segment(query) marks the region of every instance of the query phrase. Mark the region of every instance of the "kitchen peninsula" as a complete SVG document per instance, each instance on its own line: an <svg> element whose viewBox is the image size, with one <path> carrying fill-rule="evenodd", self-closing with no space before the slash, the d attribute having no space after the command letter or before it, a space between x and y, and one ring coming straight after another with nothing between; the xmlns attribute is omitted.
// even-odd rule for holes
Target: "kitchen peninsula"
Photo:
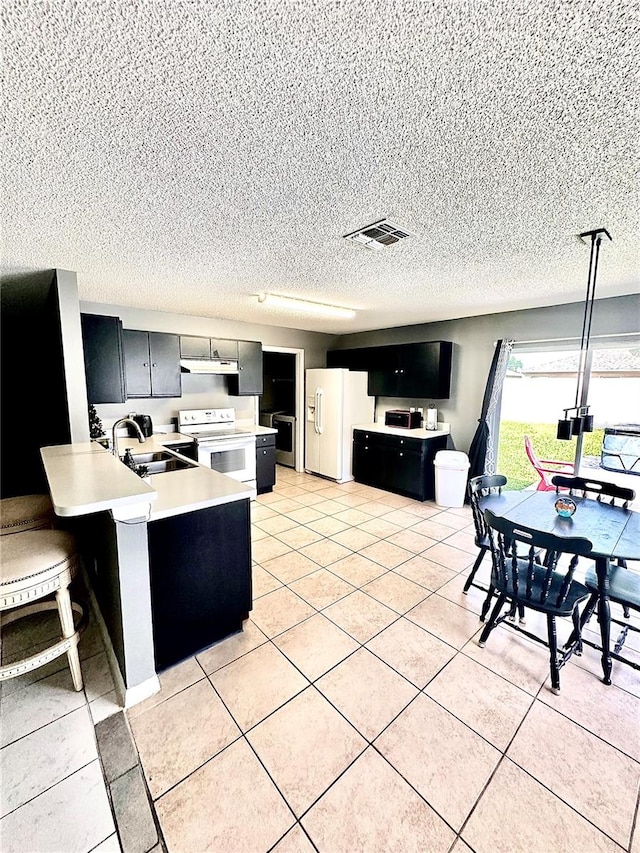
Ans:
<svg viewBox="0 0 640 853"><path fill-rule="evenodd" d="M133 705L158 689L157 672L240 629L252 606L249 502L252 491L242 484L190 460L187 468L152 475L148 484L96 442L85 442L42 448L41 453L55 511L77 537L83 561L110 640L119 673L114 675L125 706ZM184 441L184 435L159 435L141 445L135 439L125 442L135 450L155 451Z"/></svg>

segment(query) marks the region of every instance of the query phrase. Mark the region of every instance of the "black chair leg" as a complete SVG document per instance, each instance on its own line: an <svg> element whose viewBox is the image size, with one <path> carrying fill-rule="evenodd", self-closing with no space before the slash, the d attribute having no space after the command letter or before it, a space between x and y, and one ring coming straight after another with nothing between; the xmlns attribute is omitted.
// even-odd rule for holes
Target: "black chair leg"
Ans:
<svg viewBox="0 0 640 853"><path fill-rule="evenodd" d="M463 588L463 593L467 594L469 589L473 582L476 573L481 564L483 559L486 552L486 548L481 548L479 553L468 577Z"/></svg>
<svg viewBox="0 0 640 853"><path fill-rule="evenodd" d="M499 596L491 614L491 616L484 629L478 642L478 644L482 649L485 645L489 635L495 626L501 610L507 597L503 592Z"/></svg>
<svg viewBox="0 0 640 853"><path fill-rule="evenodd" d="M580 624L580 615L577 605L572 612L573 629L572 636L576 634L575 646L573 650L575 654L579 656L582 654L583 648ZM566 648L571 648L568 643Z"/></svg>
<svg viewBox="0 0 640 853"><path fill-rule="evenodd" d="M557 636L556 631L555 617L552 614L547 614L548 638L549 642L550 664L552 691L556 694L560 694L560 679L558 661Z"/></svg>
<svg viewBox="0 0 640 853"><path fill-rule="evenodd" d="M582 631L594 612L598 601L598 593L592 593L590 598L584 608L581 615L578 628L575 627L575 621L574 624L574 628L569 638L564 646L565 650L570 648L581 637Z"/></svg>
<svg viewBox="0 0 640 853"><path fill-rule="evenodd" d="M495 588L490 584L489 589L481 610L480 619L481 622L484 622L488 614L492 598L493 597Z"/></svg>

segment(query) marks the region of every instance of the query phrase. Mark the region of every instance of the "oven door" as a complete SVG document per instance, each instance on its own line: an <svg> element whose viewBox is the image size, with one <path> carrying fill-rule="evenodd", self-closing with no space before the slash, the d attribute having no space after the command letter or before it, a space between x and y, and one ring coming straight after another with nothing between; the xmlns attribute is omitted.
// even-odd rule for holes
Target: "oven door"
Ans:
<svg viewBox="0 0 640 853"><path fill-rule="evenodd" d="M249 439L245 438L240 440L235 438L217 439L198 444L198 462L216 471L241 482L255 482L256 473L255 439L252 435Z"/></svg>

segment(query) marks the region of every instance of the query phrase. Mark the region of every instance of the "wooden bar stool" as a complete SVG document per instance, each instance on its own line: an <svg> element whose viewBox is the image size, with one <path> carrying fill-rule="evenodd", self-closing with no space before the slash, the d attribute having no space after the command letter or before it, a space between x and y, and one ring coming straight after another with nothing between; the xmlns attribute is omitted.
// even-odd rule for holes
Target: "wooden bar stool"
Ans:
<svg viewBox="0 0 640 853"><path fill-rule="evenodd" d="M62 629L62 637L52 645L32 656L0 667L0 681L21 675L39 667L63 654L67 655L75 690L80 691L83 686L78 650L79 637L88 620L88 610L70 599L69 587L78 565L74 536L60 530L28 530L19 534L0 537L0 609L3 626L41 611L57 609ZM74 609L80 616L78 627L74 625ZM56 601L37 601L53 594Z"/></svg>
<svg viewBox="0 0 640 853"><path fill-rule="evenodd" d="M32 530L52 528L54 516L52 504L48 496L43 494L34 494L2 499L0 503L0 535L12 534Z"/></svg>

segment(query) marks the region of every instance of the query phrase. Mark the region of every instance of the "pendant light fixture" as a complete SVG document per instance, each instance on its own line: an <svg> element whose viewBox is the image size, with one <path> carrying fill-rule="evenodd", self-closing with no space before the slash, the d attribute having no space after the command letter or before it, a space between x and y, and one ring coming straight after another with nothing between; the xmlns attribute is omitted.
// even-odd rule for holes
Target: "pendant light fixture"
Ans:
<svg viewBox="0 0 640 853"><path fill-rule="evenodd" d="M586 379L586 369L590 343L591 327L600 247L604 237L611 241L611 236L606 229L601 228L579 234L584 243L590 238L591 245L589 269L583 319L577 378L575 402L574 406L564 409L564 418L558 419L557 438L563 440L570 440L574 436L579 436L585 432L592 432L594 427L594 416L590 413L587 401L588 393L588 383ZM570 418L569 413L573 413Z"/></svg>

